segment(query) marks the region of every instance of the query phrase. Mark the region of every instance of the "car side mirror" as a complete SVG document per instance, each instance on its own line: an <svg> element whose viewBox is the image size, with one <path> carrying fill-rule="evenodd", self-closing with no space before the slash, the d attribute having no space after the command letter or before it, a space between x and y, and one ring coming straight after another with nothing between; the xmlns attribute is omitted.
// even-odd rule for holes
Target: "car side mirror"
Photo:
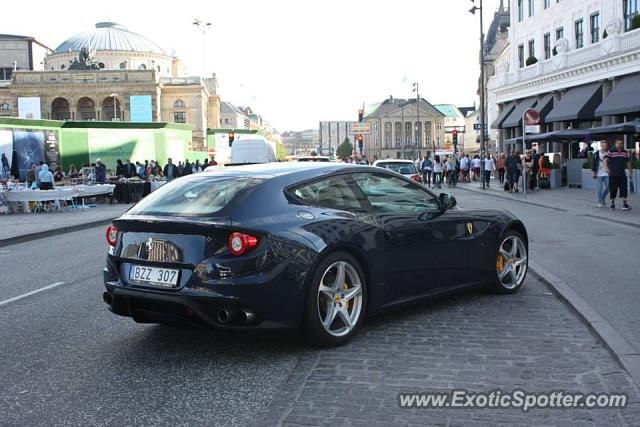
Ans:
<svg viewBox="0 0 640 427"><path fill-rule="evenodd" d="M452 195L448 193L441 193L439 196L440 204L442 208L443 211L449 210L454 208L457 206L457 202L456 198Z"/></svg>

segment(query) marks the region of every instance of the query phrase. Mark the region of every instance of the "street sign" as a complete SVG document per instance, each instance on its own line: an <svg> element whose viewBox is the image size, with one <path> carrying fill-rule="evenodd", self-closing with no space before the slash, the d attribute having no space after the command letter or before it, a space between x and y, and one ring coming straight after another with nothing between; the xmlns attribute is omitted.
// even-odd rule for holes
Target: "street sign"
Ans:
<svg viewBox="0 0 640 427"><path fill-rule="evenodd" d="M539 134L540 132L540 125L526 125L525 128L525 134Z"/></svg>
<svg viewBox="0 0 640 427"><path fill-rule="evenodd" d="M539 125L540 121L540 113L535 109L530 109L525 112L523 116L525 125Z"/></svg>
<svg viewBox="0 0 640 427"><path fill-rule="evenodd" d="M475 123L474 126L474 130L479 131L481 130L482 126L482 124L480 123ZM485 131L487 129L487 125L485 122L484 127Z"/></svg>
<svg viewBox="0 0 640 427"><path fill-rule="evenodd" d="M370 135L371 133L371 124L369 123L352 122L350 128L350 134L353 135Z"/></svg>

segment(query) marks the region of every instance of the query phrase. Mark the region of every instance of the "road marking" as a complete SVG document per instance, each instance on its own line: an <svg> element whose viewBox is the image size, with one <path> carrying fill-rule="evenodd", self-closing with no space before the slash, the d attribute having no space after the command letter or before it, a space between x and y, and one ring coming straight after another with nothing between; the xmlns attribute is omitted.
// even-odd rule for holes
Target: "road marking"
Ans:
<svg viewBox="0 0 640 427"><path fill-rule="evenodd" d="M0 307L8 304L22 299L39 293L47 290L52 289L65 284L65 282L57 282L46 286L26 293L0 302Z"/></svg>

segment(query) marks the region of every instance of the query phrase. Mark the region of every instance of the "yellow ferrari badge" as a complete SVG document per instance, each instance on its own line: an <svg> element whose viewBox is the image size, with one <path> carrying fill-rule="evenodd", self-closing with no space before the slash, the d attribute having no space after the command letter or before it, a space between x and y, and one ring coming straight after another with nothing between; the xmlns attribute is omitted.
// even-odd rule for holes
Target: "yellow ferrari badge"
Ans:
<svg viewBox="0 0 640 427"><path fill-rule="evenodd" d="M468 222L466 225L466 228L469 235L472 235L474 229L473 224L472 222Z"/></svg>

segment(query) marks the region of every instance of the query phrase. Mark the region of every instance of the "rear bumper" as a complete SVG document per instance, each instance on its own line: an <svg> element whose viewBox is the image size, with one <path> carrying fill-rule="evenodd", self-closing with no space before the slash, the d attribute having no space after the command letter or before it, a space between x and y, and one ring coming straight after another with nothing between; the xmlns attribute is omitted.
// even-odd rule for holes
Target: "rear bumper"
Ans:
<svg viewBox="0 0 640 427"><path fill-rule="evenodd" d="M143 323L169 322L174 323L188 323L226 329L294 329L298 323L294 321L275 321L264 318L263 309L257 310L238 298L201 296L176 293L170 294L159 292L152 292L142 289L126 288L107 282L103 298L109 309L115 314L132 318L138 322ZM222 309L230 315L224 323L219 318ZM250 313L256 317L252 319L246 318L245 313Z"/></svg>

